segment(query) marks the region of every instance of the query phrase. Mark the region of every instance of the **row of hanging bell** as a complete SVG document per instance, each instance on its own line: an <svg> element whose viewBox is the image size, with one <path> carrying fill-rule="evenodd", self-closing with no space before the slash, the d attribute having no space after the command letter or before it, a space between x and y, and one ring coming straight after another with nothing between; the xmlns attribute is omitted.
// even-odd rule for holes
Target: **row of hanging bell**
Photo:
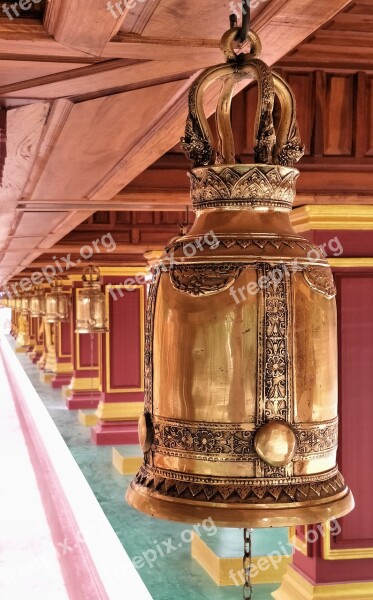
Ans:
<svg viewBox="0 0 373 600"><path fill-rule="evenodd" d="M218 526L263 527L315 523L344 515L353 509L353 497L336 465L338 422L336 292L331 270L319 249L293 230L290 219L298 171L292 166L303 154L298 132L294 97L287 83L258 58L260 43L254 32L249 32L250 53L237 56L232 45L238 31L236 27L224 34L221 44L227 63L206 69L190 87L189 112L182 147L193 162L190 178L195 221L189 233L172 241L163 254L162 269L155 269L147 305L145 365L145 409L138 427L144 455L144 462L127 492L127 503L143 512L156 517L193 523L210 516ZM254 142L255 164L237 164L229 113L235 84L251 77L259 83ZM218 79L222 84L216 112L218 147L214 147L214 139L202 107L205 93Z"/></svg>
<svg viewBox="0 0 373 600"><path fill-rule="evenodd" d="M104 293L101 290L101 276L99 268L90 265L84 269L82 277L83 289L78 293L76 311L76 333L102 333L108 331L108 320ZM14 304L15 310L32 317L43 317L47 323L68 322L70 314L70 301L69 296L63 289L63 281L57 277L52 282L50 292L45 294L42 288L38 287L30 294L25 294L15 299Z"/></svg>

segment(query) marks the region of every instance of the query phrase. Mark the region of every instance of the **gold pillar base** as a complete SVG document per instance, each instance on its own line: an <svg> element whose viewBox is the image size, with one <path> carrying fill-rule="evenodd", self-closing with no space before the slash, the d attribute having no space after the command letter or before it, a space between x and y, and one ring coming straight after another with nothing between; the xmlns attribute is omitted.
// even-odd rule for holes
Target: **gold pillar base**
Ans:
<svg viewBox="0 0 373 600"><path fill-rule="evenodd" d="M40 381L43 383L49 384L52 380L55 375L55 373L49 373L51 372L45 373L47 372L41 372L40 375Z"/></svg>
<svg viewBox="0 0 373 600"><path fill-rule="evenodd" d="M198 534L193 533L191 545L191 552L192 556L202 567L218 586L242 586L244 582L244 573L243 569L242 558L234 557L222 557L217 555ZM252 557L252 581L253 585L262 584L269 584L280 583L292 557L284 555L280 557L256 556Z"/></svg>
<svg viewBox="0 0 373 600"><path fill-rule="evenodd" d="M314 585L311 583L291 566L289 566L279 589L272 593L272 597L276 600L349 600L370 600L373 596L373 582L360 582L341 584L334 584Z"/></svg>
<svg viewBox="0 0 373 600"><path fill-rule="evenodd" d="M80 378L72 377L71 381L67 389L67 393L71 395L75 391L81 392L85 392L89 393L90 392L97 393L101 392L101 385L99 377L88 378Z"/></svg>
<svg viewBox="0 0 373 600"><path fill-rule="evenodd" d="M96 414L98 418L104 421L115 421L138 420L143 411L144 407L143 402L100 402L97 409Z"/></svg>
<svg viewBox="0 0 373 600"><path fill-rule="evenodd" d="M93 426L97 424L98 420L96 414L85 413L83 410L79 410L78 413L78 418L80 423L84 426Z"/></svg>
<svg viewBox="0 0 373 600"><path fill-rule="evenodd" d="M40 358L36 363L38 368L42 370L43 369L45 368L46 360L46 355L44 351Z"/></svg>
<svg viewBox="0 0 373 600"><path fill-rule="evenodd" d="M317 523L341 517L350 512L354 506L354 499L348 488L340 493L323 500L272 505L264 504L254 504L218 503L199 500L183 499L172 496L167 496L157 491L151 490L144 485L140 485L132 481L126 493L126 500L132 507L154 517L188 523L196 523L203 519L211 517L217 526L242 528L243 522L248 527L281 527Z"/></svg>
<svg viewBox="0 0 373 600"><path fill-rule="evenodd" d="M15 348L15 352L18 353L26 353L27 350L27 346L16 346Z"/></svg>
<svg viewBox="0 0 373 600"><path fill-rule="evenodd" d="M126 457L121 454L117 449L113 447L112 452L112 463L119 473L123 475L133 475L137 473L143 461L143 456L133 457Z"/></svg>

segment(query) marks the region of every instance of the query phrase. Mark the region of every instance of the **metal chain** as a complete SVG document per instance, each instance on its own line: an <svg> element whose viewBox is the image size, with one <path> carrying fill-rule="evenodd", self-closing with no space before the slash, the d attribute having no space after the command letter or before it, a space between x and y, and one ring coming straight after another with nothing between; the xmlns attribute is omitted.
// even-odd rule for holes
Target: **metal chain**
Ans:
<svg viewBox="0 0 373 600"><path fill-rule="evenodd" d="M251 0L242 0L241 7L241 16L242 14L241 24L236 39L242 44L246 41L249 30L250 32L251 16ZM237 27L237 16L235 13L229 14L230 28Z"/></svg>
<svg viewBox="0 0 373 600"><path fill-rule="evenodd" d="M92 405L93 403L93 387L94 389L93 372L94 352L94 335L92 331L90 334L90 348L91 368L91 380L90 398Z"/></svg>
<svg viewBox="0 0 373 600"><path fill-rule="evenodd" d="M242 44L246 41L247 35L250 29L251 11L250 0L242 0L242 23L240 32L239 36L239 40Z"/></svg>
<svg viewBox="0 0 373 600"><path fill-rule="evenodd" d="M251 582L252 551L252 529L244 528L244 547L243 566L245 582L243 586L243 600L252 600L253 594L253 588Z"/></svg>

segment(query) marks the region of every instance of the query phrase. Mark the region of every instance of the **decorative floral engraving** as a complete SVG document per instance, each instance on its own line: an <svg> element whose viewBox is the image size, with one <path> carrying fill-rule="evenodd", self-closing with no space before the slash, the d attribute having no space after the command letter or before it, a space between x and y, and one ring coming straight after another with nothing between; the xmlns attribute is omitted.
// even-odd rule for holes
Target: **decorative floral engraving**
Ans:
<svg viewBox="0 0 373 600"><path fill-rule="evenodd" d="M191 182L191 191L194 207L198 209L217 206L230 206L236 204L243 207L246 203L253 206L276 206L290 209L295 196L295 183L298 176L298 171L276 166L264 166L251 165L244 168L239 166L221 167L212 167L195 169L189 174Z"/></svg>
<svg viewBox="0 0 373 600"><path fill-rule="evenodd" d="M145 322L144 359L144 408L145 412L152 413L153 385L153 338L154 316L155 306L160 274L159 269L153 273L153 278L147 299L146 316Z"/></svg>
<svg viewBox="0 0 373 600"><path fill-rule="evenodd" d="M317 292L324 295L329 299L335 297L336 293L336 289L332 272L328 266L323 267L321 266L311 266L304 270L304 277L307 282L310 286L313 289Z"/></svg>
<svg viewBox="0 0 373 600"><path fill-rule="evenodd" d="M262 414L262 421L275 418L290 419L290 397L288 365L289 361L287 344L288 328L288 316L287 279L284 271L279 282L269 278L268 284L263 292L263 303L264 325L262 345L264 372L263 380L264 388L264 410ZM264 264L263 269L264 276L268 276L269 266Z"/></svg>
<svg viewBox="0 0 373 600"><path fill-rule="evenodd" d="M248 430L243 423L241 426L232 424L183 421L174 421L153 416L154 436L152 448L155 452L171 449L177 451L172 455L184 454L188 452L208 455L221 454L236 456L250 456L256 459L257 457L254 447L255 428ZM324 423L316 423L312 425L298 424L294 426L297 438L297 455L303 455L310 453L324 452L336 448L337 444L338 422L334 420ZM272 469L272 473L267 469L265 476L283 476L281 469Z"/></svg>
<svg viewBox="0 0 373 600"><path fill-rule="evenodd" d="M237 278L241 272L242 268L236 265L218 264L200 265L180 265L170 269L170 278L173 286L178 290L193 296L209 295L229 288Z"/></svg>
<svg viewBox="0 0 373 600"><path fill-rule="evenodd" d="M254 432L245 430L237 430L232 427L228 427L223 425L209 424L204 425L189 423L189 426L171 425L166 423L154 422L155 435L153 445L153 450L157 451L163 448L169 448L181 451L209 454L254 454L253 443L253 438Z"/></svg>
<svg viewBox="0 0 373 600"><path fill-rule="evenodd" d="M296 433L298 444L297 452L300 454L316 453L326 451L337 448L338 438L338 422L336 421L328 425L321 426L307 429L297 430Z"/></svg>

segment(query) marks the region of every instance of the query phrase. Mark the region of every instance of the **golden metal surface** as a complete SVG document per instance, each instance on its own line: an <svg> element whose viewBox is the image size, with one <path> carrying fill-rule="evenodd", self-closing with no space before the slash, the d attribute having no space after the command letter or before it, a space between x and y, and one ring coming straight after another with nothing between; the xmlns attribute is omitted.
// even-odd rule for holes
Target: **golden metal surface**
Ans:
<svg viewBox="0 0 373 600"><path fill-rule="evenodd" d="M260 458L273 467L281 467L287 465L294 457L296 450L297 442L295 433L288 423L278 420L272 420L259 427L255 434L254 445L256 452Z"/></svg>
<svg viewBox="0 0 373 600"><path fill-rule="evenodd" d="M256 40L252 37L253 54L205 71L190 88L189 114L182 146L193 163L191 187L196 219L188 234L172 240L162 256L162 267L155 270L148 298L145 334L145 413L140 428L144 446L144 462L127 493L127 501L136 508L157 517L192 522L211 516L217 525L239 527L261 527L309 524L341 516L353 509L353 498L336 465L338 434L337 407L337 364L335 287L331 271L319 248L295 233L289 217L298 173L291 165L303 155L295 115L295 100L288 86L255 57ZM250 75L258 79L259 97L255 129L255 165L236 165L229 115L233 84ZM203 92L218 78L224 81L217 111L217 148L203 111ZM230 34L223 43L230 53ZM273 110L275 95L279 109Z"/></svg>
<svg viewBox="0 0 373 600"><path fill-rule="evenodd" d="M152 422L149 413L143 413L140 417L139 421L138 428L139 439L140 445L144 453L149 451L151 447L151 444L153 440L153 431Z"/></svg>

